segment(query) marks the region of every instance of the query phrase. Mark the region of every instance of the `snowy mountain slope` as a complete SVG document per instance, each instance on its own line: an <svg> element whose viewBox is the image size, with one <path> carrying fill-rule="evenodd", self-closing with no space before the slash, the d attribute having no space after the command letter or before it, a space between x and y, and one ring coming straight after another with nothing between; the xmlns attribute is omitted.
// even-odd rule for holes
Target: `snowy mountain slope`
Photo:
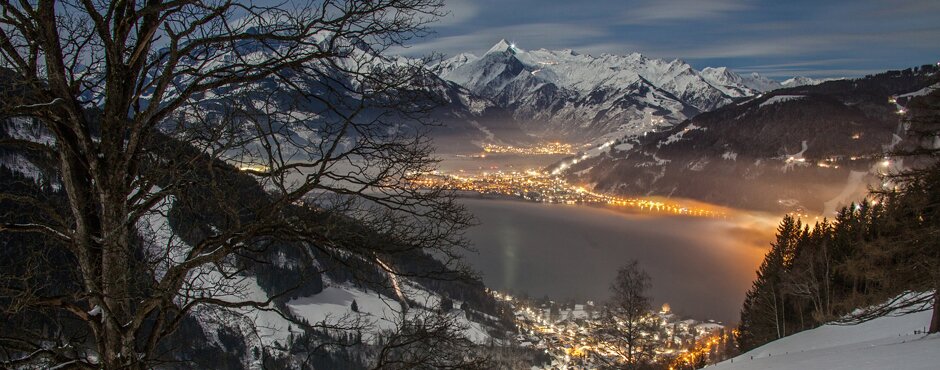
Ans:
<svg viewBox="0 0 940 370"><path fill-rule="evenodd" d="M879 167L886 149L897 143L901 136L896 105L889 102L889 97L920 91L936 82L937 76L932 67L918 72L894 71L855 80L841 80L778 90L725 106L663 130L636 137L607 138L610 144L604 153L579 159L578 163L561 162L555 168L563 168L573 182L592 184L596 190L631 195L653 195L685 197L727 205L772 211L793 211L795 207L816 211L831 210L838 203L861 199L866 193L866 187L885 167Z"/></svg>
<svg viewBox="0 0 940 370"><path fill-rule="evenodd" d="M230 302L248 300L268 303L254 307L229 308L197 304L168 343L179 348L167 353L168 359L193 361L191 365L200 368L271 368L258 359L289 357L295 339L304 332L294 323L272 309L279 308L291 318L315 325L321 322L333 323L348 317L368 324L362 338L369 339L402 323L401 302L387 286L390 276L374 265L358 263L359 271L353 275L349 262L325 255L313 248L312 259L300 257L297 249L280 242L259 249L257 254L242 260L240 255L216 264L206 264L190 273L190 281L172 301L182 307L192 301L193 297L217 299ZM509 329L500 321L495 302L480 281L434 280L420 277L422 269L441 270L437 260L424 252L386 257L387 265L412 277L398 279L408 303L408 318L445 316L460 326L467 338L476 343L488 342L493 338L489 332L502 333ZM201 188L168 197L154 205L135 225L140 243L140 253L135 255L153 269L147 271L154 280L162 280L168 269L181 263L192 249L197 234L217 230L224 216L219 216L218 204L203 204L194 208L192 196L198 198ZM0 151L0 187L20 189L31 194L41 194L52 202L64 202L60 186L46 186L58 183L57 170L41 164L34 152L4 147ZM218 162L221 170L231 171L230 180L212 189L226 192L235 203L266 197L263 188L249 177ZM0 139L14 137L51 145L55 141L31 120L13 119L0 122ZM32 248L31 241L18 235L4 235L2 259L22 247ZM355 351L357 361L368 363L368 348ZM454 308L444 311L441 307L445 298L452 300ZM351 300L357 300L360 312L352 312ZM68 269L72 262L55 261ZM218 269L228 272L229 276L223 276ZM16 162L8 162L4 158L15 158ZM364 233L367 229L359 228L356 233ZM363 346L373 346L374 342L367 342ZM354 365L348 358L343 363ZM159 184L152 191L160 191Z"/></svg>
<svg viewBox="0 0 940 370"><path fill-rule="evenodd" d="M461 53L432 65L428 67L440 75L444 75L463 65L476 60L480 58L471 53Z"/></svg>
<svg viewBox="0 0 940 370"><path fill-rule="evenodd" d="M817 85L824 82L836 80L840 80L842 78L833 78L817 79L806 77L801 76L797 76L783 81L781 83L782 87L793 87L809 85Z"/></svg>
<svg viewBox="0 0 940 370"><path fill-rule="evenodd" d="M704 79L727 94L730 95L736 94L740 96L749 96L756 95L764 90L755 89L749 86L745 80L745 78L738 74L733 72L726 67L705 67L700 73Z"/></svg>
<svg viewBox="0 0 940 370"><path fill-rule="evenodd" d="M696 115L766 91L782 87L780 83L755 74L741 76L725 68L706 68L699 72L683 61L649 58L638 53L623 55L604 54L597 56L581 54L571 50L525 50L501 39L483 55L459 54L431 67L444 79L453 82L511 112L513 117L526 132L540 136L573 137L599 143L616 132L618 136L639 135L651 129L669 126Z"/></svg>
<svg viewBox="0 0 940 370"><path fill-rule="evenodd" d="M801 332L772 342L727 361L709 367L709 369L730 370L762 369L775 370L836 369L874 370L887 369L936 369L940 361L940 351L936 350L940 344L940 335L927 336L921 333L930 324L931 310L903 315L884 317L856 325L825 325L818 328Z"/></svg>
<svg viewBox="0 0 940 370"><path fill-rule="evenodd" d="M198 306L195 314L196 322L204 333L213 333L223 328L233 334L229 341L240 340L246 348L265 348L274 357L288 356L297 336L303 333L291 319L314 325L348 325L353 322L362 329L361 335L365 346L376 345L383 334L400 328L406 322L444 315L456 321L468 339L480 344L491 340L490 331L502 332L472 313L496 313L488 307L492 301L481 283L457 282L425 282L418 277L406 278L389 274L367 261L360 261L350 254L329 255L312 248L312 266L303 264L308 260L297 257L298 250L285 245L273 245L251 260L256 263L246 268L238 267L238 262L207 265L194 273L191 286L185 287L190 296L210 297L225 301L241 301L268 302L263 305L234 308ZM195 213L204 212L197 227L213 229L212 209L191 209L173 197L155 206L138 227L147 247L146 258L163 258L168 267L179 263L177 256L184 256L193 246L191 223L183 222ZM438 261L422 252L408 255L383 257L390 269L406 273L434 267ZM441 302L446 298L451 299L457 309L441 312ZM310 266L321 272L305 279L296 278L308 275ZM245 368L254 368L247 354L243 354ZM188 298L182 296L175 299L178 304L186 304ZM334 335L347 335L351 333L338 330ZM359 265L355 273L350 271L352 265ZM358 310L351 307L353 300L357 302ZM238 189L253 187L243 183ZM154 277L161 277L158 267ZM291 289L288 295L283 294L285 289Z"/></svg>
<svg viewBox="0 0 940 370"><path fill-rule="evenodd" d="M206 63L188 65L184 60L177 69L191 68L197 70L236 62L241 59L262 60L283 54L285 49L302 48L317 50L333 48L339 56L328 61L313 59L289 71L233 88L229 86L194 95L190 102L196 111L221 111L235 103L252 106L263 115L275 116L275 112L291 112L291 117L280 117L280 135L304 146L317 145L315 139L325 131L324 122L336 122L352 115L365 122L381 116L389 126L398 125L404 129L416 129L419 125L415 117L420 116L426 119L421 123L434 123L418 129L429 129L433 136L458 137L463 142L480 141L495 133L510 136L520 130L511 119L507 120L504 110L485 97L480 96L459 85L441 78L432 69L422 68L422 61L399 56L379 54L361 41L339 39L334 46L326 40L326 35L317 34L309 44L266 43L244 42L235 49L206 51ZM388 91L386 96L367 93L370 78L387 74L395 75L398 69L411 76L413 85L404 84L396 91ZM409 96L397 106L422 107L421 114L402 114L388 101L389 97ZM475 59L470 53L451 58L452 66L438 65L443 71ZM90 91L85 98L89 101L101 103L100 91ZM166 95L169 99L180 94L172 85ZM254 32L250 27L246 32Z"/></svg>
<svg viewBox="0 0 940 370"><path fill-rule="evenodd" d="M579 54L570 50L554 51L544 50L526 51L502 40L481 57L475 59L461 54L440 64L441 77L467 88L470 92L489 99L512 112L513 117L529 133L552 136L578 136L582 139L591 139L597 136L616 131L635 133L648 130L651 123L647 118L652 114L668 123L674 123L707 109L731 102L731 97L704 81L689 65L679 61L668 62L646 58L638 54L626 56L604 55L600 57Z"/></svg>
<svg viewBox="0 0 940 370"><path fill-rule="evenodd" d="M640 54L591 56L568 50L524 50L501 39L481 57L464 52L430 66L420 88L432 95L429 99L440 103L430 116L442 125L433 129L434 136L445 139L447 147L490 141L531 140L530 136L595 141L599 137L613 133L617 136L639 135L651 129L672 125L699 114L783 85L758 75L740 76L725 68L707 68L699 72L683 61L649 58ZM294 75L293 85L300 86L308 92L335 102L354 102L360 95L348 90L362 83L329 65L312 62L304 68L320 71L321 78L300 74ZM343 69L353 70L407 66L421 62L404 57L376 55L367 45L351 42L348 46L349 56L338 63ZM317 102L307 102L291 109L305 116L282 134L303 143L306 136L317 136L319 122L338 118ZM247 85L236 92L253 99L251 92L277 86L284 96L277 99L282 102L297 100L283 82L273 78ZM235 91L216 90L196 97L206 109L223 104ZM239 52L249 56L270 53L270 49L248 43ZM218 55L218 64L237 59L230 55ZM371 117L382 113L366 111L360 116ZM403 116L400 120L405 127L412 122ZM350 103L340 103L333 106L356 106ZM274 48L290 46L274 44Z"/></svg>
<svg viewBox="0 0 940 370"><path fill-rule="evenodd" d="M765 92L774 90L783 87L781 83L762 76L755 72L753 72L750 74L741 76L744 85L754 90Z"/></svg>
<svg viewBox="0 0 940 370"><path fill-rule="evenodd" d="M816 85L825 82L840 79L838 78L817 79L801 76L797 76L780 82L765 77L755 72L745 75L741 75L733 72L724 67L706 67L700 73L711 83L717 87L734 90L743 88L745 95L756 95L757 93L768 92L776 89L809 85Z"/></svg>

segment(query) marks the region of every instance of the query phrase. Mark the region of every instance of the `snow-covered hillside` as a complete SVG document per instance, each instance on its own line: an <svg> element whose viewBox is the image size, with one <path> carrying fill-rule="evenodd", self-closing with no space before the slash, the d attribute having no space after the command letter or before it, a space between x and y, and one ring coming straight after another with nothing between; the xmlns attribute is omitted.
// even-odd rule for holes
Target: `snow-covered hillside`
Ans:
<svg viewBox="0 0 940 370"><path fill-rule="evenodd" d="M855 325L827 325L795 334L767 344L727 361L707 368L711 369L732 370L760 369L775 370L836 369L870 370L893 369L940 369L940 335L927 335L921 334L930 323L931 311L881 318Z"/></svg>

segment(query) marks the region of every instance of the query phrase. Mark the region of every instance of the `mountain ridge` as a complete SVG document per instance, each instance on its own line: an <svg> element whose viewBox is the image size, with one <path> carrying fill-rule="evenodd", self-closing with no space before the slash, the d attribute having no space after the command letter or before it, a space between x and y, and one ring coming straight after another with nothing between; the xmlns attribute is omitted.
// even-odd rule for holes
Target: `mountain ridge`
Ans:
<svg viewBox="0 0 940 370"><path fill-rule="evenodd" d="M470 93L490 100L497 106L507 109L525 131L539 135L559 136L585 140L612 135L638 135L653 129L675 124L700 113L713 110L744 98L782 87L780 83L756 74L742 76L725 67L707 68L700 71L680 59L667 60L647 57L639 53L620 55L604 53L599 56L578 53L573 50L525 50L502 39L481 56L464 52L431 65L441 78L466 88ZM790 85L815 82L810 79L791 80Z"/></svg>
<svg viewBox="0 0 940 370"><path fill-rule="evenodd" d="M892 71L855 80L839 80L776 90L704 113L669 128L641 137L622 137L611 142L609 149L574 163L563 162L556 165L572 182L590 184L598 191L635 195L639 194L684 197L730 206L769 211L812 211L828 215L842 205L864 198L869 184L875 184L877 177L897 164L884 157L905 135L899 116L908 100L937 90L939 77L935 66L925 65L918 70Z"/></svg>

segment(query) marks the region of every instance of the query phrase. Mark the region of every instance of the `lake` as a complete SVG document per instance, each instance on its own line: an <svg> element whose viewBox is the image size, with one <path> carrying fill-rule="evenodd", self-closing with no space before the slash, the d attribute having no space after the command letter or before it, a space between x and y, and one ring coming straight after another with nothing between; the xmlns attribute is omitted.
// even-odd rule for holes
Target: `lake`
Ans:
<svg viewBox="0 0 940 370"><path fill-rule="evenodd" d="M545 204L506 200L462 199L481 224L467 231L478 252L467 254L467 261L479 272L488 287L516 294L525 293L532 297L548 296L556 300L574 299L602 301L608 297L608 288L619 266L636 258L652 278L652 295L656 306L668 302L676 313L698 319L713 319L727 323L736 322L744 296L755 276L755 271L769 247L778 218L741 212L722 219L636 214L589 206Z"/></svg>

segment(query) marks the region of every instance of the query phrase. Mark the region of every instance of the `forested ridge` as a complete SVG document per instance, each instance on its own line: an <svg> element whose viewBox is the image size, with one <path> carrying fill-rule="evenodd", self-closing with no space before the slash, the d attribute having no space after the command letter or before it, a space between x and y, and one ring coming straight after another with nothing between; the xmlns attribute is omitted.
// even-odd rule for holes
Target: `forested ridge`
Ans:
<svg viewBox="0 0 940 370"><path fill-rule="evenodd" d="M885 315L933 309L932 321L927 331L933 333L940 331L940 320L938 316L940 277L940 167L937 161L940 139L940 92L934 91L928 95L913 99L909 105L909 113L901 120L910 136L884 160L903 161L905 169L884 175L881 187L872 188L868 198L844 208L832 220L824 219L808 224L787 214L779 224L776 237L757 272L757 277L747 294L742 310L736 341L744 352L774 340L833 321L850 324L868 320Z"/></svg>

